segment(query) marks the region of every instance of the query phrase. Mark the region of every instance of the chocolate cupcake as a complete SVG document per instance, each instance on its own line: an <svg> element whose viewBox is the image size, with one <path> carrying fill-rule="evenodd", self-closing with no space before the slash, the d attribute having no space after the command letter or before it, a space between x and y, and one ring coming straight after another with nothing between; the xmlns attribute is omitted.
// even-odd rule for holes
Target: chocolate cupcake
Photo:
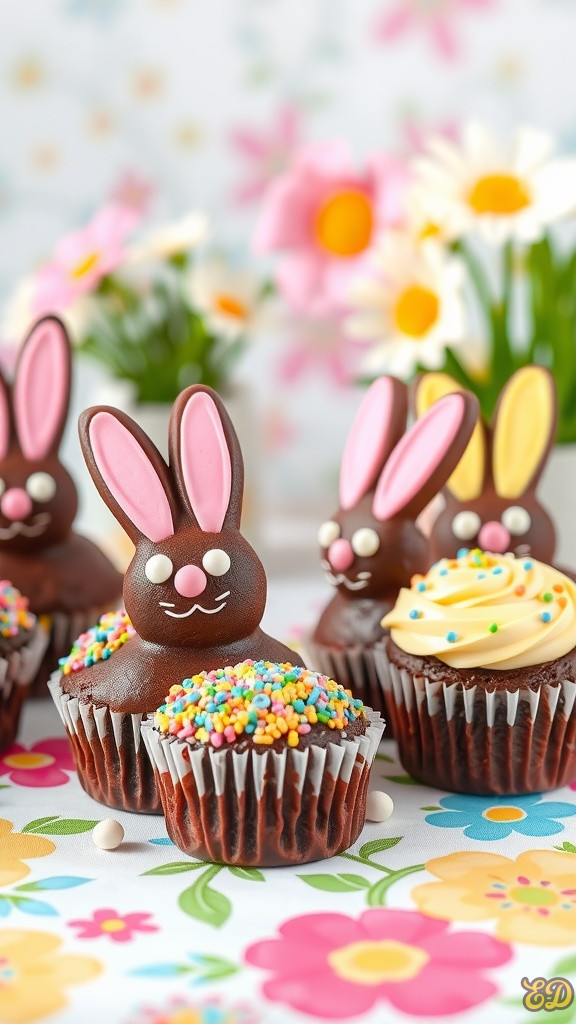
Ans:
<svg viewBox="0 0 576 1024"><path fill-rule="evenodd" d="M400 588L407 585L413 573L425 571L430 564L428 542L416 523L417 516L445 483L465 449L478 416L477 400L466 392L443 399L406 433L407 393L405 385L391 377L382 377L372 384L359 409L346 444L340 471L340 508L320 528L318 538L321 549L322 567L335 592L305 644L305 658L308 666L334 676L342 685L350 686L364 703L386 713L385 698L378 682L374 654L387 632L381 625L382 618L393 606Z"/></svg>
<svg viewBox="0 0 576 1024"><path fill-rule="evenodd" d="M199 673L173 687L153 719L142 724L142 734L155 768L169 836L184 853L203 859L240 866L294 865L333 856L352 846L363 828L369 773L384 727L382 718L329 678L293 665L248 660L235 666Z"/></svg>
<svg viewBox="0 0 576 1024"><path fill-rule="evenodd" d="M437 788L467 793L508 795L549 790L572 781L576 776L576 584L561 572L534 559L463 549L455 560L442 559L424 576L415 576L410 587L402 589L394 609L382 621L392 632L378 660L381 681L389 700L401 762L414 778Z"/></svg>
<svg viewBox="0 0 576 1024"><path fill-rule="evenodd" d="M299 660L293 651L260 629L266 602L266 575L258 556L240 532L243 485L243 461L236 433L219 397L210 389L196 385L181 393L170 415L169 466L143 431L125 414L103 407L89 409L80 420L81 441L88 467L104 499L134 543L135 553L124 580L124 604L133 628L116 650L108 652L110 637L94 633L95 649L89 652L81 639L82 658L75 652L50 680L50 689L71 740L81 784L91 797L114 808L149 813L160 812L161 806L152 765L141 743L140 725L144 716L155 712L172 684L197 672L233 664L247 657L278 661ZM107 624L118 629L124 624L114 619Z"/></svg>
<svg viewBox="0 0 576 1024"><path fill-rule="evenodd" d="M10 747L16 738L22 705L30 689L31 682L37 671L47 644L46 634L39 626L35 617L28 611L28 600L5 579L0 584L0 751Z"/></svg>
<svg viewBox="0 0 576 1024"><path fill-rule="evenodd" d="M36 324L21 349L13 382L9 387L0 374L0 573L28 596L31 609L48 635L49 643L30 690L33 695L47 696L46 681L61 657L67 654L75 638L96 621L102 612L121 603L121 576L97 546L72 530L78 502L74 482L57 455L66 422L70 398L71 357L69 340L62 323L49 316Z"/></svg>

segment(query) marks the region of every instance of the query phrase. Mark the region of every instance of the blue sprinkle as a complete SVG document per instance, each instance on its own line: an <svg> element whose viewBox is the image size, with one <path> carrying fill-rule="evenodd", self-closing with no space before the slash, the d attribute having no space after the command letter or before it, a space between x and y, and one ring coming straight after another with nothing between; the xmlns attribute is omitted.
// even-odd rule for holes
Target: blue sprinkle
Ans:
<svg viewBox="0 0 576 1024"><path fill-rule="evenodd" d="M470 549L466 548L460 548L457 552L457 557L460 558L467 556L469 553Z"/></svg>
<svg viewBox="0 0 576 1024"><path fill-rule="evenodd" d="M427 585L425 583L421 582L417 584L416 589L419 592L423 592L427 589Z"/></svg>
<svg viewBox="0 0 576 1024"><path fill-rule="evenodd" d="M523 568L528 571L528 570L532 569L533 565L532 561L527 561L523 563Z"/></svg>
<svg viewBox="0 0 576 1024"><path fill-rule="evenodd" d="M257 726L253 723L249 722L245 727L244 730L247 734L251 734L255 731L256 727Z"/></svg>
<svg viewBox="0 0 576 1024"><path fill-rule="evenodd" d="M486 573L482 572L481 572L477 574L477 579L482 579L486 578Z"/></svg>
<svg viewBox="0 0 576 1024"><path fill-rule="evenodd" d="M409 613L409 618L412 619L416 619L420 618L421 614L420 610L412 609Z"/></svg>
<svg viewBox="0 0 576 1024"><path fill-rule="evenodd" d="M252 705L257 708L266 708L270 706L271 702L270 698L267 694L263 693L258 693L253 697L252 701Z"/></svg>
<svg viewBox="0 0 576 1024"><path fill-rule="evenodd" d="M204 720L204 727L208 733L214 730L214 725L211 718L207 715L205 715Z"/></svg>
<svg viewBox="0 0 576 1024"><path fill-rule="evenodd" d="M496 568L492 569L492 574L494 575L498 575L502 573L502 567L494 567Z"/></svg>
<svg viewBox="0 0 576 1024"><path fill-rule="evenodd" d="M207 703L206 707L206 711L210 714L214 713L217 709L217 704L212 701L211 701Z"/></svg>
<svg viewBox="0 0 576 1024"><path fill-rule="evenodd" d="M307 699L306 704L309 705L314 705L317 701L322 692L319 686L315 686Z"/></svg>
<svg viewBox="0 0 576 1024"><path fill-rule="evenodd" d="M223 703L226 702L228 695L225 691L221 691L216 695L215 700L216 704L218 705Z"/></svg>
<svg viewBox="0 0 576 1024"><path fill-rule="evenodd" d="M456 642L458 638L458 634L454 631L449 631L446 635L445 639L450 643L452 643Z"/></svg>
<svg viewBox="0 0 576 1024"><path fill-rule="evenodd" d="M265 682L262 680L257 680L253 682L253 689L256 691L260 691L264 689Z"/></svg>
<svg viewBox="0 0 576 1024"><path fill-rule="evenodd" d="M549 611L545 611L541 613L541 620L546 623L550 621L552 617L551 613Z"/></svg>
<svg viewBox="0 0 576 1024"><path fill-rule="evenodd" d="M444 576L448 575L448 569L444 569L446 568L439 570L439 576Z"/></svg>
<svg viewBox="0 0 576 1024"><path fill-rule="evenodd" d="M298 713L304 713L305 704L302 699L297 699L293 701L293 706L294 710Z"/></svg>
<svg viewBox="0 0 576 1024"><path fill-rule="evenodd" d="M105 648L102 652L102 660L106 660L111 656L112 652L109 648Z"/></svg>

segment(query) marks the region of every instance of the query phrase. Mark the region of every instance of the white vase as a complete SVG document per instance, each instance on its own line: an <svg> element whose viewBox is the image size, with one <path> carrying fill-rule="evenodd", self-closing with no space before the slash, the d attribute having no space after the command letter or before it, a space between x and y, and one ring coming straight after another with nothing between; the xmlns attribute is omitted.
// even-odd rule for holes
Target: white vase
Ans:
<svg viewBox="0 0 576 1024"><path fill-rule="evenodd" d="M576 499L576 443L556 445L551 452L538 489L538 493L551 516L556 528L557 542L555 562L568 568L576 569L576 534L575 521Z"/></svg>

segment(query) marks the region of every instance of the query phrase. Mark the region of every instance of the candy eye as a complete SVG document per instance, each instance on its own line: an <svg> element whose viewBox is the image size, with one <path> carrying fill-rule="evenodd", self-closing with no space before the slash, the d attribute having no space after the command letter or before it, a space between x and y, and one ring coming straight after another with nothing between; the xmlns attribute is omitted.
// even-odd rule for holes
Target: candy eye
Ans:
<svg viewBox="0 0 576 1024"><path fill-rule="evenodd" d="M56 492L56 482L52 476L44 472L35 472L26 480L26 490L28 494L34 501L41 502L46 502L52 499Z"/></svg>
<svg viewBox="0 0 576 1024"><path fill-rule="evenodd" d="M211 575L216 576L224 575L230 568L231 564L231 560L228 554L223 549L211 549L204 554L202 561L203 568Z"/></svg>
<svg viewBox="0 0 576 1024"><path fill-rule="evenodd" d="M374 555L378 550L380 546L380 539L376 531L370 528L362 528L354 532L351 541L351 545L353 550L358 556L367 557Z"/></svg>
<svg viewBox="0 0 576 1024"><path fill-rule="evenodd" d="M148 580L152 583L157 584L165 582L171 575L173 571L173 563L168 557L162 554L157 554L148 559L145 566L145 574Z"/></svg>
<svg viewBox="0 0 576 1024"><path fill-rule="evenodd" d="M531 525L531 519L530 515L526 509L520 506L510 506L502 513L501 520L502 525L508 530L510 534L520 535L526 533L529 529Z"/></svg>
<svg viewBox="0 0 576 1024"><path fill-rule="evenodd" d="M318 533L318 542L321 547L326 548L330 547L331 544L340 537L341 532L339 524L334 521L326 521L320 527Z"/></svg>
<svg viewBox="0 0 576 1024"><path fill-rule="evenodd" d="M452 531L457 538L463 540L470 540L477 534L481 526L481 520L478 514L472 511L467 510L459 513L455 516L452 522Z"/></svg>

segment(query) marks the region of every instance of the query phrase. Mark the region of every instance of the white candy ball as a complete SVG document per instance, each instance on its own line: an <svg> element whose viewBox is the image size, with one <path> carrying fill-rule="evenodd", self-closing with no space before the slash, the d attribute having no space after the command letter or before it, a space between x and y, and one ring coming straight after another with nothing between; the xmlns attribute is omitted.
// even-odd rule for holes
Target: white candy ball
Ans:
<svg viewBox="0 0 576 1024"><path fill-rule="evenodd" d="M366 820L376 822L383 822L389 819L393 813L394 807L392 798L386 793L382 791L375 790L370 792L367 797L366 806Z"/></svg>
<svg viewBox="0 0 576 1024"><path fill-rule="evenodd" d="M122 843L125 833L123 826L113 818L101 820L94 828L92 832L92 837L94 842L97 847L103 850L111 850L115 849Z"/></svg>

